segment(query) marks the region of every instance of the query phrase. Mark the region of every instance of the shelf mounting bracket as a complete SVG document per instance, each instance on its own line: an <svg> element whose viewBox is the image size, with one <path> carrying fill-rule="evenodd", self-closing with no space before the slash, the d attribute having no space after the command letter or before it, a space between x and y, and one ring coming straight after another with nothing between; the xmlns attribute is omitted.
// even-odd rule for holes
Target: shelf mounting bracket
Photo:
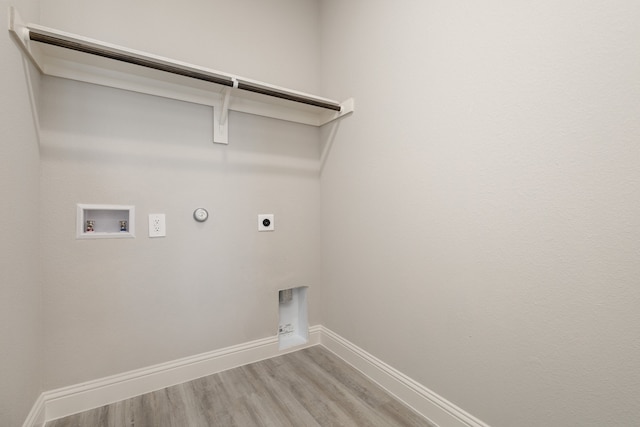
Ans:
<svg viewBox="0 0 640 427"><path fill-rule="evenodd" d="M214 106L213 119L213 123L214 127L213 132L213 142L220 144L228 144L228 117L229 105L232 88L230 87L225 87L222 92L222 101L219 113L217 115ZM233 77L233 88L238 88L238 81Z"/></svg>

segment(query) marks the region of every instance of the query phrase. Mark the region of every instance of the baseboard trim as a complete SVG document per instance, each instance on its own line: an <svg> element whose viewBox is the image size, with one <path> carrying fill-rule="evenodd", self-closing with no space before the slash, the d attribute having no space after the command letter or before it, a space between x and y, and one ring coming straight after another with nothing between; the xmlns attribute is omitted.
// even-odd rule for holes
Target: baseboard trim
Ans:
<svg viewBox="0 0 640 427"><path fill-rule="evenodd" d="M491 427L458 407L327 328L317 325L309 328L309 339L306 344L279 351L277 337L269 337L153 366L42 393L38 398L22 427L41 427L46 422L188 381L312 346L321 344L384 388L389 392L439 427Z"/></svg>
<svg viewBox="0 0 640 427"><path fill-rule="evenodd" d="M42 427L45 422L45 407L43 394L40 394L33 406L26 419L24 423L23 422L23 427Z"/></svg>
<svg viewBox="0 0 640 427"><path fill-rule="evenodd" d="M320 343L320 326L314 326L309 329L309 339L306 344L279 351L277 336L257 340L169 362L63 388L44 392L38 400L44 402L39 405L44 407L44 420L49 421L105 405L219 372L291 352ZM39 427L38 424L25 424L24 427Z"/></svg>
<svg viewBox="0 0 640 427"><path fill-rule="evenodd" d="M440 427L490 427L488 425L432 391L403 374L369 353L325 327L321 327L321 344L371 379L397 398L435 424Z"/></svg>

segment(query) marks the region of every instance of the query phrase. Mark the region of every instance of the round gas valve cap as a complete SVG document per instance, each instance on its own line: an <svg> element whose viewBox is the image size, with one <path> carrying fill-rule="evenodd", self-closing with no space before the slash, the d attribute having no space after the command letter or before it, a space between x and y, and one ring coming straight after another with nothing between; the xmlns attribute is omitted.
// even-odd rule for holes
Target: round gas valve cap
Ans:
<svg viewBox="0 0 640 427"><path fill-rule="evenodd" d="M203 222L207 220L208 218L208 213L206 209L202 208L199 208L194 211L193 215L195 220L199 222Z"/></svg>

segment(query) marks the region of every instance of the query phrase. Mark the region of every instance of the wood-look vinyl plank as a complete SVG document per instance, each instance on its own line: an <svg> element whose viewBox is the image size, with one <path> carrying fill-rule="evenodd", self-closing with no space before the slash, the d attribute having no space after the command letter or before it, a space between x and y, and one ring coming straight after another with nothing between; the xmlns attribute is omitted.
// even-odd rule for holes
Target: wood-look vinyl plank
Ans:
<svg viewBox="0 0 640 427"><path fill-rule="evenodd" d="M295 398L306 410L321 426L332 425L348 425L352 415L340 405L341 397L331 388L329 384L321 383L313 373L308 369L300 368L295 359L291 358L290 363L279 367L278 376L287 384L292 388Z"/></svg>
<svg viewBox="0 0 640 427"><path fill-rule="evenodd" d="M252 405L251 398L254 393L252 385L241 375L240 367L231 371L223 372L220 376L223 383L225 392L229 395L232 403L232 410L231 414L237 425L242 426L242 425L265 426L261 419L257 415L255 405Z"/></svg>
<svg viewBox="0 0 640 427"><path fill-rule="evenodd" d="M285 417L280 425L283 427L295 427L300 426L317 427L321 426L297 399L292 390L289 383L282 381L275 370L275 365L270 359L262 362L248 365L247 369L251 370L256 378L260 378L264 384L264 391L270 394L270 399L277 407L280 413Z"/></svg>
<svg viewBox="0 0 640 427"><path fill-rule="evenodd" d="M220 425L229 426L234 425L229 410L231 406L227 396L223 391L220 384L219 378L210 375L210 377L200 378L190 382L191 387L185 389L188 394L188 399L187 406L190 402L194 411L201 414L201 418L202 426Z"/></svg>
<svg viewBox="0 0 640 427"><path fill-rule="evenodd" d="M382 402L377 399L371 402L367 402L367 390L361 387L353 387L351 378L355 376L362 377L357 371L348 372L347 370L336 371L331 375L327 377L327 371L320 366L313 362L311 355L319 352L294 354L293 358L296 362L295 367L297 375L307 375L308 380L315 384L319 392L326 396L330 396L331 402L352 418L358 420L362 425L373 426L388 426L387 422L376 409ZM377 391L378 387L367 380L368 390Z"/></svg>
<svg viewBox="0 0 640 427"><path fill-rule="evenodd" d="M222 384L224 392L228 395L231 409L231 416L236 425L241 426L264 426L262 419L256 412L255 403L252 406L252 401L251 396L255 393L253 385L242 375L241 368L237 368L218 374Z"/></svg>
<svg viewBox="0 0 640 427"><path fill-rule="evenodd" d="M371 387L371 381L354 368L334 356L328 352L311 352L295 356L307 358L305 363L316 368L321 376L330 374L330 378L334 380L346 389L345 393L353 394L372 407L376 407L394 399L382 389L378 387Z"/></svg>
<svg viewBox="0 0 640 427"><path fill-rule="evenodd" d="M287 408L277 391L266 379L259 375L256 365L247 366L240 369L243 374L255 387L255 392L250 395L252 407L256 413L262 413L263 417L262 421L267 425L287 427L296 427L289 418L292 413Z"/></svg>
<svg viewBox="0 0 640 427"><path fill-rule="evenodd" d="M383 389L377 386L371 387L371 381L354 368L334 356L328 352L311 352L298 355L301 357L308 357L312 360L307 364L323 369L325 374L338 381L348 389L347 393L357 396L361 401L367 403L371 408L375 408L375 413L384 419L385 425L410 426L424 426L425 422L424 418L418 414L412 411L407 411L406 407Z"/></svg>
<svg viewBox="0 0 640 427"><path fill-rule="evenodd" d="M46 427L271 427L380 426L433 427L430 423L395 399L355 369L323 347L317 346L258 362L163 389L47 423Z"/></svg>

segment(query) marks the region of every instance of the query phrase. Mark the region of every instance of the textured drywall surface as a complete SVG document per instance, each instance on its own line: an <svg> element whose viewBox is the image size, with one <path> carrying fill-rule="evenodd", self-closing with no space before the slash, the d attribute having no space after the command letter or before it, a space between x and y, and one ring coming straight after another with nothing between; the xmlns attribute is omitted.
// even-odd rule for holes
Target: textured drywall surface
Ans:
<svg viewBox="0 0 640 427"><path fill-rule="evenodd" d="M640 5L637 1L426 2L342 1L322 1L322 92L331 98L356 97L357 113L341 122L321 178L323 317L325 325L494 427L635 425L640 415L640 316L639 257L640 251L640 84Z"/></svg>
<svg viewBox="0 0 640 427"><path fill-rule="evenodd" d="M29 90L21 53L5 29L0 40L0 55L2 62L0 69L0 166L0 196L3 212L0 224L0 367L0 425L10 427L21 426L41 390L42 378L42 337L39 229L39 159L38 144L31 111ZM16 6L26 18L37 18L37 7L35 1L15 1L10 4ZM0 22L7 23L10 2L0 1ZM33 78L34 91L38 91L38 75Z"/></svg>
<svg viewBox="0 0 640 427"><path fill-rule="evenodd" d="M208 107L55 78L42 79L42 245L43 249L46 388L50 389L275 335L278 327L278 289L309 285L309 323L319 323L319 130L314 127L232 112L229 116L229 146L212 144L212 110ZM240 9L255 5L255 13L231 17L215 14L217 7L230 8L230 2L191 2L188 7L176 2L149 2L145 8L125 2L102 4L56 1L43 5L42 20L46 25L270 82L310 91L317 87L317 63L306 58L318 56L317 2L277 1L266 9L255 1L233 2ZM136 239L75 240L76 203L136 205ZM147 235L148 214L165 213L167 237L151 239ZM276 232L257 233L257 214L275 213ZM246 25L253 43L232 40L239 24ZM191 215L197 207L209 209L209 221L198 224ZM263 31L264 19L278 16L276 31ZM273 50L273 61L264 59L265 41ZM278 82L267 80L277 73Z"/></svg>

